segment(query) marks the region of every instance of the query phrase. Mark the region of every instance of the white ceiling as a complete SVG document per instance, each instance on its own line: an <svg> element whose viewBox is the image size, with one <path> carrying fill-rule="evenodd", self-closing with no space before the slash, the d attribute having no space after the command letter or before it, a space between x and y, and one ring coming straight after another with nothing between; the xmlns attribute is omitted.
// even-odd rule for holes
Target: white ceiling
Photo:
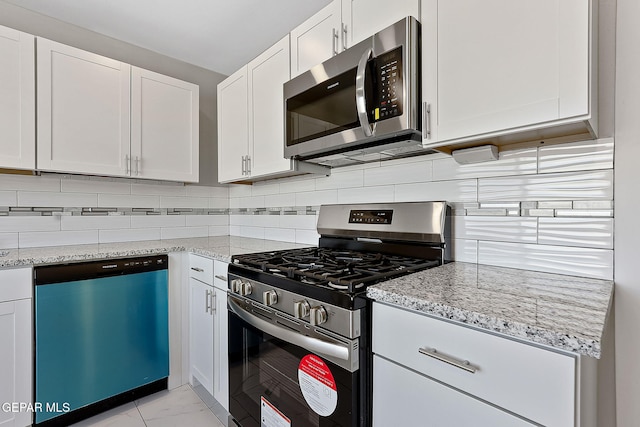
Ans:
<svg viewBox="0 0 640 427"><path fill-rule="evenodd" d="M329 3L332 0L53 0L4 0L7 2L159 53L227 75L236 70L283 37L292 29Z"/></svg>

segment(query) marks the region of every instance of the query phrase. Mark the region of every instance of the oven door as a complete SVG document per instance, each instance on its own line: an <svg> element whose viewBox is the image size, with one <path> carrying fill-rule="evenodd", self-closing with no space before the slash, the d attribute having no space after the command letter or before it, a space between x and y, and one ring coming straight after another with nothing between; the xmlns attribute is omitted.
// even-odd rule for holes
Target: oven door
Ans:
<svg viewBox="0 0 640 427"><path fill-rule="evenodd" d="M353 363L357 356L357 340L343 341L326 336L319 336L308 326L249 301L230 295L228 299L229 309L229 408L232 420L241 427L338 426L350 427L358 425L359 370ZM303 335L298 328L306 329L309 335Z"/></svg>

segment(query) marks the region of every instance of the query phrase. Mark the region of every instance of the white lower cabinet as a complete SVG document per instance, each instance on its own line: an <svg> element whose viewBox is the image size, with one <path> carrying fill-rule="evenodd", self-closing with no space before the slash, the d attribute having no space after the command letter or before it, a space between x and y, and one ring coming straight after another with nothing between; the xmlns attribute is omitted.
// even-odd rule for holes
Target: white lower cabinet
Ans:
<svg viewBox="0 0 640 427"><path fill-rule="evenodd" d="M190 254L189 292L190 296L190 331L189 360L190 372L189 379L191 384L196 380L228 411L228 363L226 290L227 286L227 263L196 255Z"/></svg>
<svg viewBox="0 0 640 427"><path fill-rule="evenodd" d="M32 293L31 268L0 270L0 335L2 342L0 349L0 406L0 427L22 427L32 424L32 412L14 410L12 406L4 407L13 404L31 404L33 397L32 387L33 383L32 328Z"/></svg>
<svg viewBox="0 0 640 427"><path fill-rule="evenodd" d="M591 424L580 423L580 357L574 354L546 349L397 307L374 302L373 317L373 349L376 359L374 367L374 420L377 426L393 425L382 421L390 419L383 411L397 414L416 404L412 411L412 423L399 425L485 425L498 426L527 425L526 420L533 424L562 427ZM422 417L432 414L448 415L458 421L423 423ZM417 388L433 398L410 397ZM466 412L476 415L475 422L467 421Z"/></svg>
<svg viewBox="0 0 640 427"><path fill-rule="evenodd" d="M374 359L374 380L373 413L374 427L402 426L465 427L489 426L496 427L519 426L532 426L533 424L431 379L387 360L376 355Z"/></svg>

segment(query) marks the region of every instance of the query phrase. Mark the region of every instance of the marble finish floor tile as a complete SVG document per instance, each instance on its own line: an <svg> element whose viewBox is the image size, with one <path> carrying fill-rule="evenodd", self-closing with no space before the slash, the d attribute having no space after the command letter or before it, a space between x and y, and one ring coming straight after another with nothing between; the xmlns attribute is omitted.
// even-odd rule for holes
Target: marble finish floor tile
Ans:
<svg viewBox="0 0 640 427"><path fill-rule="evenodd" d="M105 427L109 426L128 427L181 427L185 426L196 427L224 427L224 425L192 389L188 384L172 390L162 391L116 408L73 425L75 427Z"/></svg>

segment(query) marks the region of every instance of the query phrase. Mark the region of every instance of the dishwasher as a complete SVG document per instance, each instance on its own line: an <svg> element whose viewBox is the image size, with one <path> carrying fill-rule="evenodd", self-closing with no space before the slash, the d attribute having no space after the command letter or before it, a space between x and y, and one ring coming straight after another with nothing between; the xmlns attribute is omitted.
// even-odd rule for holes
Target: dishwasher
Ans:
<svg viewBox="0 0 640 427"><path fill-rule="evenodd" d="M168 314L168 259L166 254L140 257L40 266L34 268L34 325L35 333L34 380L35 384L34 425L45 426L68 425L109 409L167 388L169 369Z"/></svg>

